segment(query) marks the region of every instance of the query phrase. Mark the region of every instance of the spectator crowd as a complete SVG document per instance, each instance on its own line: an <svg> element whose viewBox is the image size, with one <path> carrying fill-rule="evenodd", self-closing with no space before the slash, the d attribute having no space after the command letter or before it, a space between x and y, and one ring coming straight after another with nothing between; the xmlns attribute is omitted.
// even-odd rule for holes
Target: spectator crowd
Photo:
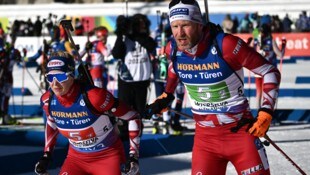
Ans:
<svg viewBox="0 0 310 175"><path fill-rule="evenodd" d="M260 26L265 23L271 23L271 28L273 33L277 33L304 32L310 32L310 17L306 11L302 11L297 19L292 19L287 13L282 20L278 15L268 15L270 14L259 15L257 12L253 13L246 13L243 18L239 19L238 17L231 14L226 14L222 22L220 23L224 31L228 33L252 33L252 31ZM59 18L56 14L49 13L48 18L42 18L42 16L37 16L35 21L32 21L30 17L26 20L19 20L17 19L13 21L10 27L8 27L9 33L13 33L17 36L40 36L44 34L44 31L50 31L53 25L59 21L67 18L65 14ZM77 36L85 35L85 31L83 23L85 23L84 19L76 18L72 21L76 31L73 33ZM3 30L1 23L0 24L0 31Z"/></svg>

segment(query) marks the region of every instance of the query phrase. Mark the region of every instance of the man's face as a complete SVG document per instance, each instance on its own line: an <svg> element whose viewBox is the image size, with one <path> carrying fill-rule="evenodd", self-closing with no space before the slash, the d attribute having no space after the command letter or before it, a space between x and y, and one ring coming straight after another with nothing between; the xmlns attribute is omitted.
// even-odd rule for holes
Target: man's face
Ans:
<svg viewBox="0 0 310 175"><path fill-rule="evenodd" d="M171 27L173 35L176 41L178 48L179 49L183 51L187 49L190 49L196 45L199 41L202 35L202 24L195 23L187 20L176 20L171 23Z"/></svg>
<svg viewBox="0 0 310 175"><path fill-rule="evenodd" d="M56 96L61 96L66 94L70 89L72 84L73 84L74 80L75 79L71 76L63 72L59 71L51 71L47 74L51 75L51 76L50 80L47 76L47 79L51 88Z"/></svg>

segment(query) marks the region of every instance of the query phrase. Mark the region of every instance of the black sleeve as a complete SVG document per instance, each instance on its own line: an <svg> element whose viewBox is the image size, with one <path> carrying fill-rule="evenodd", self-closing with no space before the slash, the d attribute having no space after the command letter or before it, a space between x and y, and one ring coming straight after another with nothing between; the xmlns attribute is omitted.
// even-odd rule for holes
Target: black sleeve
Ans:
<svg viewBox="0 0 310 175"><path fill-rule="evenodd" d="M140 36L141 37L136 37L136 39L141 45L142 46L147 49L148 53L154 53L155 50L157 45L156 41L151 37L147 36L146 37Z"/></svg>
<svg viewBox="0 0 310 175"><path fill-rule="evenodd" d="M112 54L115 59L119 59L124 60L126 54L126 50L125 43L123 41L123 37L122 35L118 35L116 40L114 46L112 50Z"/></svg>

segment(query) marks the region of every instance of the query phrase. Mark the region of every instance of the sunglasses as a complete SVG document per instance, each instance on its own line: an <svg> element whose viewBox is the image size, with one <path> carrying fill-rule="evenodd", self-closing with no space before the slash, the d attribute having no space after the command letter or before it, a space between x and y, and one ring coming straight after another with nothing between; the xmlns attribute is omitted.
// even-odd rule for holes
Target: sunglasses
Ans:
<svg viewBox="0 0 310 175"><path fill-rule="evenodd" d="M66 73L61 73L51 74L47 74L45 75L46 79L49 83L52 83L54 79L60 83L64 82L64 81L68 80L68 76L73 74L70 72Z"/></svg>

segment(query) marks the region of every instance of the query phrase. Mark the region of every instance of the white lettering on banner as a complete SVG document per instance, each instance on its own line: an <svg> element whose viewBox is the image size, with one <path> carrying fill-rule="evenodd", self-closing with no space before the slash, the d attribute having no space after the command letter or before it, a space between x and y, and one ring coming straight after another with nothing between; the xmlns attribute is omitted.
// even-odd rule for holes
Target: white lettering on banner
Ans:
<svg viewBox="0 0 310 175"><path fill-rule="evenodd" d="M286 49L293 50L293 49L300 50L308 49L309 48L308 45L308 39L306 38L301 38L299 39L287 39ZM275 38L277 39L275 39L278 46L280 46L279 48L281 49L281 45L282 43L281 38L277 37Z"/></svg>
<svg viewBox="0 0 310 175"><path fill-rule="evenodd" d="M303 33L273 33L273 37L277 44L280 50L282 47L282 38L285 38L286 40L286 45L285 54L283 58L286 59L292 57L302 57L309 58L310 52L309 42L310 40L310 33L305 32ZM234 34L239 37L241 37L245 42L249 37L253 37L252 36L251 34Z"/></svg>

